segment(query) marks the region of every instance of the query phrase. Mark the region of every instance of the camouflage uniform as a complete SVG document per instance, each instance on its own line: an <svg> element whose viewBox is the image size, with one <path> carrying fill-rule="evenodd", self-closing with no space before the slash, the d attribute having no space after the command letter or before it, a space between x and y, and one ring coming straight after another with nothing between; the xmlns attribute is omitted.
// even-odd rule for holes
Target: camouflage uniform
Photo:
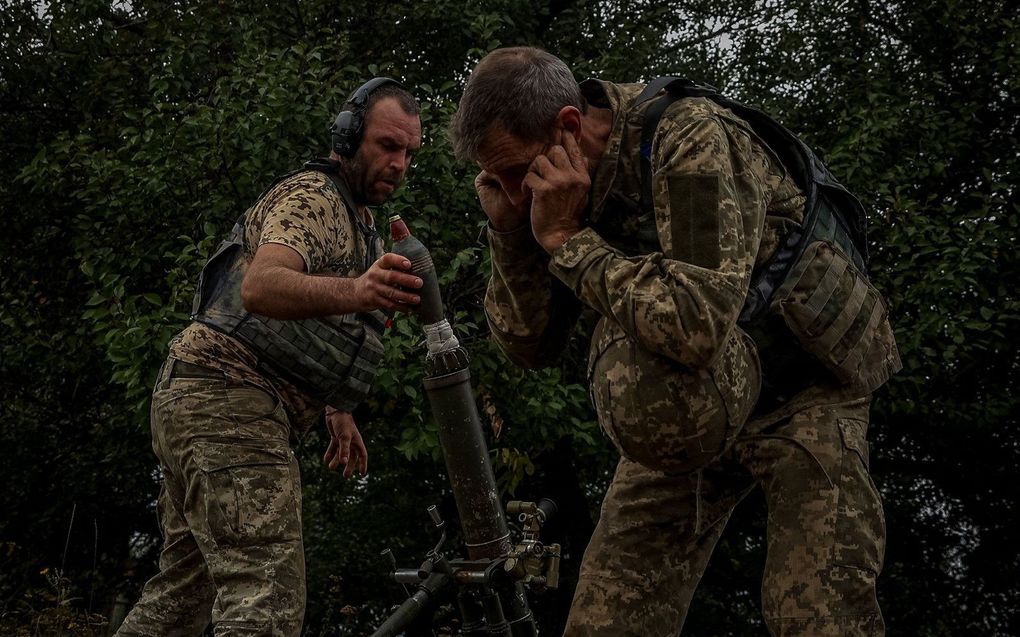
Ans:
<svg viewBox="0 0 1020 637"><path fill-rule="evenodd" d="M787 339L768 333L749 335L735 325L754 269L769 259L787 229L803 220L804 195L744 121L704 97L679 100L666 109L652 143L655 243L639 230L650 225L638 203L641 191L640 142L644 105L633 105L643 86L592 82L581 85L590 103L613 110L613 128L591 184L588 226L547 256L526 228L504 234L489 228L493 270L484 305L494 338L510 357L524 366L543 365L557 354L584 304L601 315L590 348L589 369L592 395L601 425L623 456L603 504L601 518L585 556L566 635L669 635L679 633L695 588L733 507L752 489L761 484L769 503L768 552L762 595L766 623L774 635L875 635L884 632L874 587L884 554L884 521L879 496L868 474L868 395L841 383ZM896 354L890 341L885 354Z"/></svg>
<svg viewBox="0 0 1020 637"><path fill-rule="evenodd" d="M169 358L161 371L153 395L151 418L154 451L159 459L163 482L158 505L164 540L159 573L146 583L142 596L118 631L118 635L199 635L211 619L216 634L299 635L305 602L304 558L301 531L301 490L298 463L288 443L313 423L325 406L283 379L258 372L255 357L237 341L202 324L193 323L171 341ZM367 266L355 261L355 254L368 254L363 237L356 229L328 176L311 170L289 177L272 188L246 213L244 247L248 261L262 243L278 243L293 248L302 256L307 272L357 277Z"/></svg>

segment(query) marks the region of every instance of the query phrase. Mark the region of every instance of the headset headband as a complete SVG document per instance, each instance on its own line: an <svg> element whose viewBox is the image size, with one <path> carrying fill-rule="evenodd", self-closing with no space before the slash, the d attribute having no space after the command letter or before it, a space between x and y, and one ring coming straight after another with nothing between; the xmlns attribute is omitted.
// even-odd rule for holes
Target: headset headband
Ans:
<svg viewBox="0 0 1020 637"><path fill-rule="evenodd" d="M390 85L400 88L404 87L395 80L385 77L376 77L366 82L353 92L345 104L345 110L338 114L331 128L332 142L332 150L342 157L349 158L354 156L360 144L368 102L372 93L381 87Z"/></svg>

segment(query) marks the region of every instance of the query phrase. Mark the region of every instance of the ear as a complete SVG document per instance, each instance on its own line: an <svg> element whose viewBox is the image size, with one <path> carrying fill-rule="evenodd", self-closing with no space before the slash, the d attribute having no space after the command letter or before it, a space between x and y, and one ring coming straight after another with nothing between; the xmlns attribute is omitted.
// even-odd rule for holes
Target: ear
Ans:
<svg viewBox="0 0 1020 637"><path fill-rule="evenodd" d="M576 107L567 105L561 108L556 119L557 125L562 128L571 133L579 143L581 138L582 128L582 119L580 111Z"/></svg>

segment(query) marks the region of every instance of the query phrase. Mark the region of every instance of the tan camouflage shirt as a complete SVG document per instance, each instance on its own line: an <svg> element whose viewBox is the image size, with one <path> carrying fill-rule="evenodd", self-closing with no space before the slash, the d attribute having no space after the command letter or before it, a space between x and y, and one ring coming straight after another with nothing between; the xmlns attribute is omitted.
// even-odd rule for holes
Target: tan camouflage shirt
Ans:
<svg viewBox="0 0 1020 637"><path fill-rule="evenodd" d="M664 112L653 140L652 155L654 211L659 250L641 252L637 245L642 212L638 203L641 188L640 147L642 116L649 100L636 108L633 104L644 85L592 81L581 86L590 102L613 111L613 128L604 153L596 168L590 194L590 225L570 239L549 258L526 227L513 233L489 231L493 270L484 305L494 337L511 358L525 365L541 365L558 352L578 312L577 298L595 310L614 328L637 340L643 347L691 367L710 366L735 323L749 287L752 269L770 257L786 228L802 221L805 198L786 171L743 120L706 98L678 99Z"/></svg>
<svg viewBox="0 0 1020 637"><path fill-rule="evenodd" d="M339 194L326 175L317 171L304 171L285 179L265 193L244 215L244 252L249 264L258 247L267 243L278 243L294 249L304 260L306 272L351 277L357 276L365 271L364 255L370 254L363 235L355 228ZM240 342L205 325L193 322L170 342L170 356L191 363L223 371L230 376L262 387L282 400L294 427L304 429L312 423L324 406L284 379L257 371L257 361L253 354ZM382 241L376 237L376 254L382 254ZM369 214L367 224L374 224Z"/></svg>

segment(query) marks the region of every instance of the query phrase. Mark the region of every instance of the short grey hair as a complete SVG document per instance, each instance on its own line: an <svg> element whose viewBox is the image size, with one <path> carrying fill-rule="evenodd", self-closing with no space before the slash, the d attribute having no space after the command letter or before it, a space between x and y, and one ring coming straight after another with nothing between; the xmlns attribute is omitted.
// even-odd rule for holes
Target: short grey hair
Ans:
<svg viewBox="0 0 1020 637"><path fill-rule="evenodd" d="M477 161L480 147L491 128L497 124L510 134L526 141L544 141L560 110L565 106L574 106L583 112L587 104L571 71L563 61L546 51L532 47L513 47L494 50L485 56L472 71L457 109L450 124L449 133L455 154L460 160Z"/></svg>

